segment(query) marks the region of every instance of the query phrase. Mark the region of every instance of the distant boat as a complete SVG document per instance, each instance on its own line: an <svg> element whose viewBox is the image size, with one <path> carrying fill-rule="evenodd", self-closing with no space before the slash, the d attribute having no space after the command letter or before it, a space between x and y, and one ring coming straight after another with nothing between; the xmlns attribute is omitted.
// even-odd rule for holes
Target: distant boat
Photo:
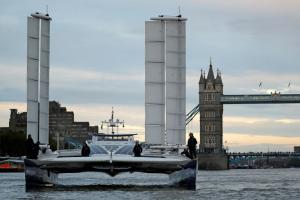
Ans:
<svg viewBox="0 0 300 200"><path fill-rule="evenodd" d="M0 161L0 172L24 172L24 161L22 160L18 160L8 159L6 160Z"/></svg>

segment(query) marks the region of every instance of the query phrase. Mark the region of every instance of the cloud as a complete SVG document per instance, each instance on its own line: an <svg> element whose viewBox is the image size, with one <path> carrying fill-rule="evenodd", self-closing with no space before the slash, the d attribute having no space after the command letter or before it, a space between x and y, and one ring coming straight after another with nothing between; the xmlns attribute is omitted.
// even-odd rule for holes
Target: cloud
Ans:
<svg viewBox="0 0 300 200"><path fill-rule="evenodd" d="M111 117L112 106L113 108L114 106L115 117L120 118L118 119L124 120L132 127L136 126L139 127L144 124L144 107L142 106L130 106L121 104L117 105L111 105L89 104L66 104L62 103L62 107L63 106L67 107L68 110L73 110L75 113L75 119L78 120L87 120L94 124L100 124L102 120L105 120Z"/></svg>
<svg viewBox="0 0 300 200"><path fill-rule="evenodd" d="M10 27L11 28L16 26L20 24L21 22L18 17L14 15L4 14L0 14L0 26Z"/></svg>
<svg viewBox="0 0 300 200"><path fill-rule="evenodd" d="M25 89L24 86L26 83L26 67L24 66L19 65L1 64L0 62L0 85L0 89L6 88Z"/></svg>
<svg viewBox="0 0 300 200"><path fill-rule="evenodd" d="M267 123L271 124L272 127L272 123L277 123L282 125L289 124L295 124L299 123L300 125L300 119L283 118L281 119L268 118L252 117L244 117L230 116L226 116L223 118L223 122L227 125L242 124L256 125L259 124L267 125L265 124Z"/></svg>
<svg viewBox="0 0 300 200"><path fill-rule="evenodd" d="M223 118L223 121L226 125L231 124L252 124L263 123L263 124L267 122L270 122L271 120L272 119L262 118L246 117L239 117L227 116Z"/></svg>
<svg viewBox="0 0 300 200"><path fill-rule="evenodd" d="M264 135L275 136L290 137L294 137L299 136L299 135L298 131L294 131L300 129L300 125L298 119L276 119L268 118L270 119L258 118L249 118L251 119L246 118L234 117L229 120L225 116L224 121L224 134L232 132L239 132L239 134L247 134L251 133L253 135Z"/></svg>
<svg viewBox="0 0 300 200"><path fill-rule="evenodd" d="M253 70L250 69L236 73L232 74L226 71L222 71L222 78L224 86L224 95L235 94L269 94L276 91L285 94L300 94L300 73L286 72L281 72L280 74L277 72L271 72L263 70ZM187 70L187 90L188 98L193 98L192 95L197 97L198 89L198 83L200 75L200 70L194 70L188 67ZM258 87L260 82L262 82L262 87ZM208 68L202 68L207 72ZM216 70L217 66L213 68ZM288 86L290 82L292 84Z"/></svg>
<svg viewBox="0 0 300 200"><path fill-rule="evenodd" d="M262 151L267 151L268 149L272 151L276 151L280 150L285 151L293 151L293 147L300 144L300 136L296 137L284 137L280 136L258 135L247 134L231 133L227 133L225 134L224 135L224 145L229 147L229 151L242 151L240 150L257 152Z"/></svg>
<svg viewBox="0 0 300 200"><path fill-rule="evenodd" d="M112 81L110 82L119 81L135 81L144 82L144 74L139 73L135 73L131 71L128 73L114 73L102 72L98 70L92 69L85 69L87 70L79 69L71 69L64 67L60 67L56 66L51 68L51 76L52 74L54 81L52 82L56 82L73 83L79 81L85 82L92 81ZM73 78L76 77L76 79Z"/></svg>
<svg viewBox="0 0 300 200"><path fill-rule="evenodd" d="M64 102L77 103L83 102L90 103L113 103L111 104L119 103L132 104L136 103L140 104L144 102L144 74L142 73L130 71L126 73L101 72L101 70L91 69L82 70L80 69L75 69L71 70L65 67L58 67L54 66L50 68L50 98L54 99L63 100ZM0 91L3 95L0 97L0 101L20 101L20 99L26 100L26 66L16 65L0 65L0 69L2 78L0 80Z"/></svg>
<svg viewBox="0 0 300 200"><path fill-rule="evenodd" d="M277 137L283 137L288 138L299 137L299 132L300 126L299 113L297 118L285 118L273 116L273 117L267 115L263 117L258 116L254 117L245 116L241 117L238 112L237 116L231 115L230 116L226 115L223 116L223 131L224 135L231 133L237 133L240 135L264 136ZM194 132L199 134L199 129L200 125L199 120L199 115L197 115L190 124L188 124L186 128L187 132Z"/></svg>
<svg viewBox="0 0 300 200"><path fill-rule="evenodd" d="M293 0L286 0L283 4L281 0L266 0L262 1L244 0L245 1L233 0L226 1L212 0L207 1L205 0L192 0L187 2L195 8L212 9L218 11L217 13L221 14L225 13L234 15L238 13L238 14L252 16L254 13L258 15L284 15L288 14L292 15L296 13L297 15L297 6L300 6L300 2Z"/></svg>
<svg viewBox="0 0 300 200"><path fill-rule="evenodd" d="M283 93L300 93L300 74L294 73L281 72L279 75L277 72L272 72L260 70L261 71L255 70L246 70L237 74L231 74L224 72L222 77L223 79L225 94L232 93L242 92L246 94L270 94L271 91L275 91ZM262 87L258 87L260 82L262 82ZM289 82L291 82L291 86L288 87Z"/></svg>
<svg viewBox="0 0 300 200"><path fill-rule="evenodd" d="M298 124L300 123L300 119L279 119L274 121L277 122L285 124L295 124L293 123Z"/></svg>

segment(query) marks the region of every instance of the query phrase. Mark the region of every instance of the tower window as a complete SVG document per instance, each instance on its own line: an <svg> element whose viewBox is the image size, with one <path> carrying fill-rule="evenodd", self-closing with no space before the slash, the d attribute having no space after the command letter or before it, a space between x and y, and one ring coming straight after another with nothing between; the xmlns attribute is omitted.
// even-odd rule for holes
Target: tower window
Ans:
<svg viewBox="0 0 300 200"><path fill-rule="evenodd" d="M204 117L208 118L212 118L215 117L215 112L213 111L208 111L204 112Z"/></svg>
<svg viewBox="0 0 300 200"><path fill-rule="evenodd" d="M216 138L213 136L208 136L204 138L204 142L206 146L215 147L216 143Z"/></svg>
<svg viewBox="0 0 300 200"><path fill-rule="evenodd" d="M205 125L205 132L214 132L215 130L215 125L213 124L208 124L210 125Z"/></svg>
<svg viewBox="0 0 300 200"><path fill-rule="evenodd" d="M204 97L204 100L207 101L215 101L215 94L213 93L206 93Z"/></svg>

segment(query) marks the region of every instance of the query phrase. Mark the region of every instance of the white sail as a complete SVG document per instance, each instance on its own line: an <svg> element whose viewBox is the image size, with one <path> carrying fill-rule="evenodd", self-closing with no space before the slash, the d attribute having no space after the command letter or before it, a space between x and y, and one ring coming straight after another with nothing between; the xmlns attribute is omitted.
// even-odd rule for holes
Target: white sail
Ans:
<svg viewBox="0 0 300 200"><path fill-rule="evenodd" d="M38 141L38 109L38 101L39 91L38 93L39 87L39 35L40 37L39 30L39 19L28 17L27 26L27 134L31 134L34 141Z"/></svg>
<svg viewBox="0 0 300 200"><path fill-rule="evenodd" d="M32 17L28 17L27 34L27 135L31 134L33 139L35 142L40 141L41 143L48 144L49 142L49 62L50 40L50 22L51 18L48 16L40 14L31 14Z"/></svg>
<svg viewBox="0 0 300 200"><path fill-rule="evenodd" d="M186 96L186 63L185 56L186 58L185 41L185 21L166 21L166 138L168 144L185 144L185 134Z"/></svg>
<svg viewBox="0 0 300 200"><path fill-rule="evenodd" d="M154 21L146 21L145 36L145 106L145 132L146 142L150 144L164 144L165 142L168 144L185 144L185 110L186 98L185 89L186 85L185 46L185 23L186 19L178 17L163 17L151 18Z"/></svg>
<svg viewBox="0 0 300 200"><path fill-rule="evenodd" d="M50 21L48 20L41 19L41 31L40 62L40 99L39 120L40 123L39 128L39 138L41 143L43 143L48 144L49 140L49 62L50 40Z"/></svg>
<svg viewBox="0 0 300 200"><path fill-rule="evenodd" d="M165 68L164 58L165 56L164 52L165 47L164 38L164 22L156 21L147 21L145 28L145 139L148 144L163 144L165 139L164 135L165 129L165 78L164 74Z"/></svg>

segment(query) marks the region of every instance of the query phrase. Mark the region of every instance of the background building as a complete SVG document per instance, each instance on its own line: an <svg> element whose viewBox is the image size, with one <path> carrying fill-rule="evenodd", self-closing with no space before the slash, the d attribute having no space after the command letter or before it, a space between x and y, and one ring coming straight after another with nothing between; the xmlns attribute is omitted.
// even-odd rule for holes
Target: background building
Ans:
<svg viewBox="0 0 300 200"><path fill-rule="evenodd" d="M83 142L90 137L91 133L98 133L98 126L90 126L88 122L74 122L74 111L67 111L67 107L61 107L60 103L55 101L49 101L49 131L50 141L53 140L57 142L58 137L59 139L59 145L60 149L67 148L71 148ZM5 127L1 128L3 130L22 131L26 134L27 112L18 113L17 109L10 109L11 111L9 122L9 127Z"/></svg>

